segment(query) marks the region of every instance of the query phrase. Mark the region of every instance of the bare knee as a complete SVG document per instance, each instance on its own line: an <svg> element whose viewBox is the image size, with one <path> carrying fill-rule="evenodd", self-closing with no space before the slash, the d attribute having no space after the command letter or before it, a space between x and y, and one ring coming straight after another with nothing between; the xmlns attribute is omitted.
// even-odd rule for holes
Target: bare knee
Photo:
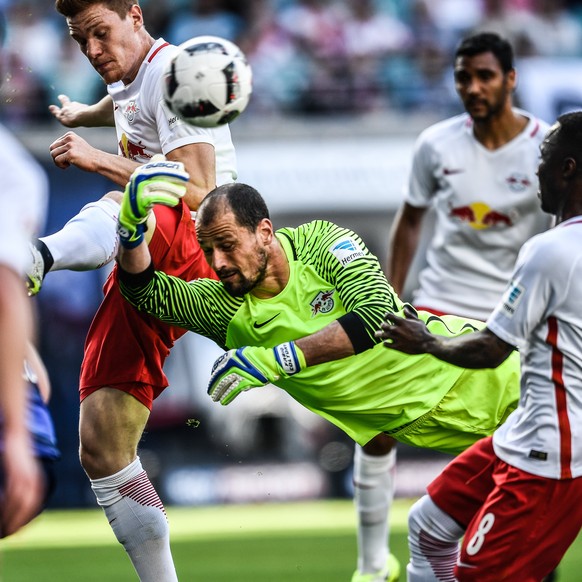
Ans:
<svg viewBox="0 0 582 582"><path fill-rule="evenodd" d="M80 459L82 467L92 480L112 475L122 470L135 460L137 453L137 445L149 416L149 410L130 395L116 389L102 388L84 399L81 406L80 423Z"/></svg>
<svg viewBox="0 0 582 582"><path fill-rule="evenodd" d="M86 438L86 439L81 438L80 442L79 453L80 464L90 479L96 479L106 477L115 474L130 464L136 458L137 454L136 448L129 447L121 450L117 449L109 449L107 446Z"/></svg>

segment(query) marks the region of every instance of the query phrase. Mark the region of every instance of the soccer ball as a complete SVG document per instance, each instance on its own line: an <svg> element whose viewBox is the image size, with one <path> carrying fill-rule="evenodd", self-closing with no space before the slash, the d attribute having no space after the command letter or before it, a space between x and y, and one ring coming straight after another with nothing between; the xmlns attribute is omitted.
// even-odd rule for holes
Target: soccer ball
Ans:
<svg viewBox="0 0 582 582"><path fill-rule="evenodd" d="M235 44L223 38L211 36L197 36L180 45L177 53L168 64L164 73L163 86L165 102L173 113L192 125L203 127L217 127L231 122L245 110L252 92L252 72L244 54Z"/></svg>

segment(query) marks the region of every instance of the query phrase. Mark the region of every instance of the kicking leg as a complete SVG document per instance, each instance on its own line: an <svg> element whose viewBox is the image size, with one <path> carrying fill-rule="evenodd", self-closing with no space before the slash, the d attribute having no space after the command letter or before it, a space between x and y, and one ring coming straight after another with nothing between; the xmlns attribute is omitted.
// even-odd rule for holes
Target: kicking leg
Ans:
<svg viewBox="0 0 582 582"><path fill-rule="evenodd" d="M164 507L141 465L137 452L137 445L149 416L149 410L132 396L119 390L103 388L88 396L82 403L80 421L80 453L81 463L89 478L98 503L102 507L118 540L124 547L142 582L175 582L177 578L170 549L168 524Z"/></svg>
<svg viewBox="0 0 582 582"><path fill-rule="evenodd" d="M33 263L28 278L29 294L36 294L40 289L45 275L50 271L66 269L80 271L96 269L108 263L116 256L118 247L117 222L121 198L121 192L110 192L98 201L85 205L80 212L66 223L61 230L37 240L32 247Z"/></svg>
<svg viewBox="0 0 582 582"><path fill-rule="evenodd" d="M389 512L393 499L396 455L395 440L386 435L380 434L363 447L356 445L354 457L354 500L357 514L358 542L358 563L352 581L397 580L400 568L395 558L389 554ZM389 578L385 577L389 569Z"/></svg>

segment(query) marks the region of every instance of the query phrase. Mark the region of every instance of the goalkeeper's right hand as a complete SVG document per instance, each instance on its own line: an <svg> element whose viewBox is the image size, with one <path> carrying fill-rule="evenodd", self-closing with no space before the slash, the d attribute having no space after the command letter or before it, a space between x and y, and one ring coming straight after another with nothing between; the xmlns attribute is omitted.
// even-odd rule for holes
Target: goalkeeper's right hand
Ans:
<svg viewBox="0 0 582 582"><path fill-rule="evenodd" d="M124 192L118 219L118 230L121 244L127 248L134 248L142 242L148 217L154 204L163 204L169 206L175 206L184 195L189 176L181 162L167 161L163 155L155 155L150 162L137 168L131 176Z"/></svg>

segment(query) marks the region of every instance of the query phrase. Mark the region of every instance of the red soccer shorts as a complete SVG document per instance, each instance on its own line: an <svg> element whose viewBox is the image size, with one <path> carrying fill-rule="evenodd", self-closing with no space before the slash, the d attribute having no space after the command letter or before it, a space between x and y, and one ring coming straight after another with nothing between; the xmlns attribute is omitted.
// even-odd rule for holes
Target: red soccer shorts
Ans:
<svg viewBox="0 0 582 582"><path fill-rule="evenodd" d="M501 582L505 581L538 582L553 570L578 534L582 525L582 478L563 480L543 478L518 469L500 460L493 451L492 438L488 437L479 441L451 462L440 475L428 486L428 493L435 504L467 529L455 573L457 581Z"/></svg>
<svg viewBox="0 0 582 582"><path fill-rule="evenodd" d="M104 286L104 298L93 320L86 339L84 359L81 367L80 390L81 401L90 394L103 387L110 387L130 393L151 410L153 401L169 383L163 371L163 365L174 343L187 330L164 323L152 316L137 310L122 297L118 285L116 264ZM158 205L154 208L157 223L149 248L155 268L188 281L198 278L218 278L209 266L197 241L193 222L188 208L182 203L174 208Z"/></svg>

